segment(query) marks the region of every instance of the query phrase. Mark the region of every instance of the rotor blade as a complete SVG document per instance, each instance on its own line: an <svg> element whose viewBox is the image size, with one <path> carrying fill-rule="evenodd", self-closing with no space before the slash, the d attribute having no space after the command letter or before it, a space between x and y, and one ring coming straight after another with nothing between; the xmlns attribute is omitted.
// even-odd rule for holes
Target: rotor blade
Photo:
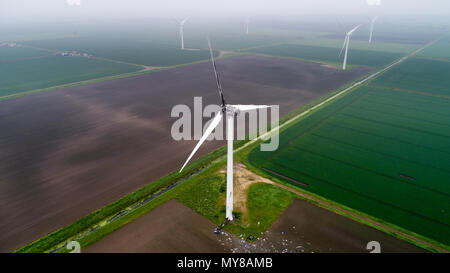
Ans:
<svg viewBox="0 0 450 273"><path fill-rule="evenodd" d="M222 111L218 111L215 116L203 135L186 161L182 167L179 172L181 173L184 168L196 152L203 143L212 132L217 126L220 122L222 118Z"/></svg>
<svg viewBox="0 0 450 273"><path fill-rule="evenodd" d="M222 105L221 105L222 107L225 106L225 102L223 94L223 89L220 81L219 76L217 71L215 62L213 52L209 38L207 38L209 48L210 52L211 60L213 67L214 72L216 80L219 93Z"/></svg>
<svg viewBox="0 0 450 273"><path fill-rule="evenodd" d="M343 45L339 55L339 59L340 58L345 47L348 37L348 35L345 36L347 37L345 37Z"/></svg>
<svg viewBox="0 0 450 273"><path fill-rule="evenodd" d="M182 20L180 24L183 25L191 18L189 17L185 18L184 20Z"/></svg>
<svg viewBox="0 0 450 273"><path fill-rule="evenodd" d="M359 25L357 26L348 32L347 35L352 35L354 31L355 31L362 25Z"/></svg>
<svg viewBox="0 0 450 273"><path fill-rule="evenodd" d="M270 108L272 106L264 105L230 105L233 107L241 111L249 111L253 110L266 108Z"/></svg>

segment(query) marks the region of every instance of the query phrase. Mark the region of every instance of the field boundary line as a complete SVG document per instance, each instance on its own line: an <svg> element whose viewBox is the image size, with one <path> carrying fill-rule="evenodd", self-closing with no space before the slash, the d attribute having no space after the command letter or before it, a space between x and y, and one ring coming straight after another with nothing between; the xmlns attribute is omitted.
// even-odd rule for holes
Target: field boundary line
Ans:
<svg viewBox="0 0 450 273"><path fill-rule="evenodd" d="M394 91L399 92L408 93L426 96L439 98L448 99L450 100L450 96L444 95L435 94L431 93L413 90L409 89L395 88L387 86L372 84L369 86L381 89L385 89Z"/></svg>
<svg viewBox="0 0 450 273"><path fill-rule="evenodd" d="M260 56L267 57L283 59L299 61L316 63L322 65L327 65L331 66L331 68L338 70L342 70L341 67L341 63L324 61L315 59L300 58L298 57L284 56L272 54L267 54L249 51L245 51L244 53L250 55ZM370 67L374 68L373 66L355 65L347 65L348 70L350 70L359 67Z"/></svg>
<svg viewBox="0 0 450 273"><path fill-rule="evenodd" d="M449 59L441 58L426 57L422 56L417 56L414 58L420 59L432 61L445 62L450 62L450 57Z"/></svg>

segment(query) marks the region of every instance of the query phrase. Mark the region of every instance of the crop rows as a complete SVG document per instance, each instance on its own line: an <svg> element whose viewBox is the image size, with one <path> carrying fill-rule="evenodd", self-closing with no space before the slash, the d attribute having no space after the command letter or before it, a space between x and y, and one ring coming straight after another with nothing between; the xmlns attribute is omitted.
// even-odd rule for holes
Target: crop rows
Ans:
<svg viewBox="0 0 450 273"><path fill-rule="evenodd" d="M363 86L314 113L281 133L279 150L272 152L261 152L256 149L249 154L249 161L256 166L270 170L307 184L305 189L394 224L444 243L450 244L450 212L446 208L450 207L450 117L450 110L447 99L368 86ZM382 75L397 80L398 71ZM378 80L377 85L383 82Z"/></svg>
<svg viewBox="0 0 450 273"><path fill-rule="evenodd" d="M415 58L407 60L403 63L393 68L387 73L382 75L373 82L374 84L391 88L408 90L429 93L433 95L437 95L450 96L450 77L447 75L450 70L450 62Z"/></svg>

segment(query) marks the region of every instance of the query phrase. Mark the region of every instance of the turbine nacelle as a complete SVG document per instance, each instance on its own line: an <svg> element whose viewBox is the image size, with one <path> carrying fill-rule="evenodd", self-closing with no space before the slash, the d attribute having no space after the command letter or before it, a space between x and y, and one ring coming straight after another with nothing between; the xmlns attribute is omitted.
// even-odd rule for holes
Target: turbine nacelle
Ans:
<svg viewBox="0 0 450 273"><path fill-rule="evenodd" d="M266 105L232 105L226 104L228 105L223 106L221 110L216 113L214 117L209 124L201 138L188 158L183 165L179 172L181 173L184 168L188 163L193 156L204 142L218 125L219 125L222 120L224 116L233 118L242 112L256 110L260 109L269 108L272 106ZM233 123L227 123L227 132L234 129ZM229 138L228 138L228 140L234 140Z"/></svg>
<svg viewBox="0 0 450 273"><path fill-rule="evenodd" d="M185 25L184 24L191 18L189 17L188 17L180 21L176 20L178 19L173 19L176 23L177 21L177 25L178 23L181 27Z"/></svg>
<svg viewBox="0 0 450 273"><path fill-rule="evenodd" d="M225 113L229 115L238 116L236 115L240 114L240 110L235 107L232 105L226 105L226 106L222 108L226 110L225 111L224 113Z"/></svg>

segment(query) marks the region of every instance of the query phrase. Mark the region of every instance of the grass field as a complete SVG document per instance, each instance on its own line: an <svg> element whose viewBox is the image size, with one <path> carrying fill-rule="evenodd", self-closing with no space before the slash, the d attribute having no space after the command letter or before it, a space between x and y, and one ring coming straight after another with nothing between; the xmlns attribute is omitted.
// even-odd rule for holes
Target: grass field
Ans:
<svg viewBox="0 0 450 273"><path fill-rule="evenodd" d="M339 57L340 49L331 47L310 46L294 44L282 44L278 45L256 48L249 50L252 52L269 55L302 59L321 61L329 63L340 64L343 56ZM361 65L378 67L381 66L386 65L401 57L404 54L398 53L381 52L375 51L351 49L348 56L348 65Z"/></svg>
<svg viewBox="0 0 450 273"><path fill-rule="evenodd" d="M109 38L103 37L99 38L93 37L74 37L72 38L41 40L25 42L25 44L48 49L60 51L70 51L75 50L88 53L97 57L101 57L124 62L153 66L170 66L204 60L209 58L209 50L181 50L179 44L161 44L153 42ZM208 47L205 39L203 48ZM186 48L190 47L186 42Z"/></svg>
<svg viewBox="0 0 450 273"><path fill-rule="evenodd" d="M5 96L17 93L75 82L93 79L108 76L137 71L142 69L141 67L130 65L74 56L67 57L57 56L50 56L45 58L31 59L14 61L6 63L0 63L0 81L2 84L0 88L0 96Z"/></svg>
<svg viewBox="0 0 450 273"><path fill-rule="evenodd" d="M450 62L415 58L411 58L400 65L394 68L388 73L382 75L374 81L375 85L392 88L427 93L431 95L446 96L450 96L450 79L449 75L450 67Z"/></svg>
<svg viewBox="0 0 450 273"><path fill-rule="evenodd" d="M448 245L450 244L450 213L447 209L450 205L450 156L450 101L446 99L367 86L364 86L316 112L283 132L280 137L280 148L274 152L260 152L258 148L249 153L249 162L263 170L267 169L306 184L305 189L388 222ZM390 77L390 71L383 76ZM396 70L392 70L392 75L396 75ZM294 182L284 179L288 184Z"/></svg>

